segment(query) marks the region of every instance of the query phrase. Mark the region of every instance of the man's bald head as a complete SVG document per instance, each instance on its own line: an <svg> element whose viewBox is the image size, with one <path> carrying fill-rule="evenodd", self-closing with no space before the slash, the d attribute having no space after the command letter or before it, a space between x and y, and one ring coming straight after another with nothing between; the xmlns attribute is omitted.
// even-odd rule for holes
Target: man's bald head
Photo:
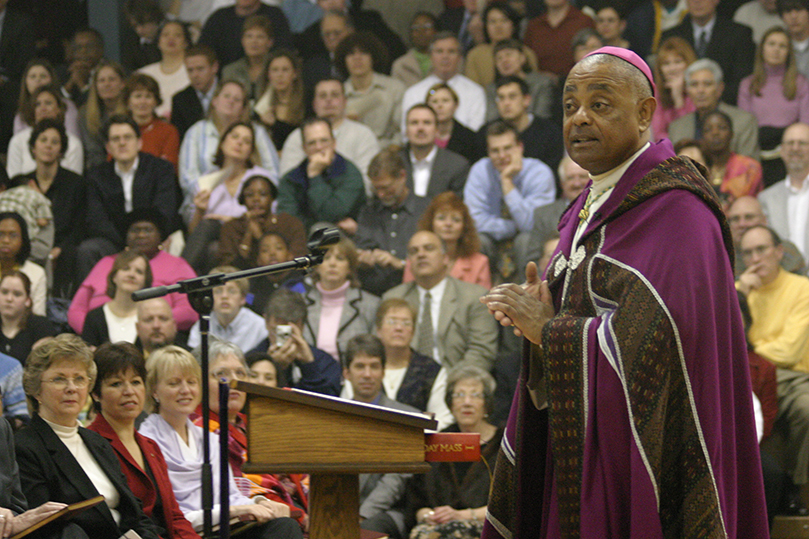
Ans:
<svg viewBox="0 0 809 539"><path fill-rule="evenodd" d="M729 222L734 243L738 245L744 232L753 226L766 225L767 222L761 205L757 198L750 196L743 196L735 200L727 210L727 217Z"/></svg>
<svg viewBox="0 0 809 539"><path fill-rule="evenodd" d="M145 352L150 353L155 349L174 343L177 333L177 327L170 304L163 298L156 298L147 300L138 303L136 328L137 333Z"/></svg>
<svg viewBox="0 0 809 539"><path fill-rule="evenodd" d="M636 98L639 100L653 97L652 89L649 81L642 71L625 60L609 54L597 53L586 57L577 64L583 67L591 68L597 65L608 65L610 69L626 82L632 89Z"/></svg>

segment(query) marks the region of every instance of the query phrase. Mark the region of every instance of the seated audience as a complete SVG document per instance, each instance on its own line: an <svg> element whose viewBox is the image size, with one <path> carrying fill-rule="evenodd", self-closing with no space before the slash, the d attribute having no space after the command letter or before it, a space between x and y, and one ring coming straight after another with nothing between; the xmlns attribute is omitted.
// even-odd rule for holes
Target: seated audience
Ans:
<svg viewBox="0 0 809 539"><path fill-rule="evenodd" d="M188 185L181 211L188 226L189 235L182 256L202 275L210 267L215 256L208 256L210 244L218 239L223 224L243 215L247 209L238 201L238 194L245 179L257 174L273 178L273 172L254 165L256 150L256 132L252 123L245 122L236 122L226 129L220 140L213 162L220 169L204 175Z"/></svg>
<svg viewBox="0 0 809 539"><path fill-rule="evenodd" d="M124 249L128 223L127 215L134 210L154 209L160 213L167 234L177 229L177 209L179 205L175 172L169 162L141 151L140 129L133 119L124 115L115 115L109 119L104 130L105 145L114 159L90 169L87 174L87 207L86 238L78 247L78 278L84 278L95 263L103 257Z"/></svg>
<svg viewBox="0 0 809 539"><path fill-rule="evenodd" d="M65 107L57 86L41 86L35 90L32 96L33 105L31 126L24 127L12 137L7 150L6 170L10 179L20 174L29 173L36 168L35 159L32 155L30 141L36 125L44 119L54 120L65 130ZM66 130L64 143L59 160L60 164L65 168L77 174L82 174L84 170L84 151L80 138Z"/></svg>
<svg viewBox="0 0 809 539"><path fill-rule="evenodd" d="M86 102L79 108L79 126L81 142L84 150L85 168L88 170L107 161L106 138L104 134L104 129L108 121L112 116L126 113L126 108L123 98L124 83L126 76L122 67L117 63L105 60L101 60L93 73Z"/></svg>
<svg viewBox="0 0 809 539"><path fill-rule="evenodd" d="M180 150L180 185L187 207L196 192L194 188L200 177L216 170L214 158L225 132L237 122L244 122L248 120L249 110L245 89L239 82L232 80L225 80L220 82L212 98L206 119L197 122L185 133ZM277 178L279 167L278 155L265 128L252 122L254 139L253 143L259 157L255 164L269 170L272 178Z"/></svg>
<svg viewBox="0 0 809 539"><path fill-rule="evenodd" d="M105 343L95 351L94 356L97 372L91 392L96 416L87 429L97 433L108 441L116 455L129 487L140 501L145 515L151 519L160 537L168 539L198 539L199 537L181 511L173 492L165 459L159 445L153 440L137 432L135 425L137 419L142 413L147 400L145 382L147 377L144 357L137 348L128 343Z"/></svg>
<svg viewBox="0 0 809 539"><path fill-rule="evenodd" d="M691 63L685 70L686 90L696 110L670 122L668 130L669 137L674 144L685 138L696 139L702 138L703 123L707 114L717 109L729 116L732 120L734 136L731 143L731 151L757 159L759 154L757 121L753 115L747 112L720 100L724 86L722 71L718 64L712 60L704 58Z"/></svg>
<svg viewBox="0 0 809 539"><path fill-rule="evenodd" d="M88 27L76 29L65 49L66 64L57 67L57 72L62 82L62 90L79 108L86 103L93 84L93 76L102 65L104 57L104 38L98 30Z"/></svg>
<svg viewBox="0 0 809 539"><path fill-rule="evenodd" d="M182 347L184 339L179 335L171 306L165 298L159 297L141 301L137 303L137 319L136 324L137 338L134 343L146 359L154 351L165 346L175 344Z"/></svg>
<svg viewBox="0 0 809 539"><path fill-rule="evenodd" d="M527 255L527 260L537 262L543 254L544 247L551 238L558 238L558 226L561 215L571 202L577 198L590 181L589 173L576 163L566 154L560 163L558 168L559 184L561 188L560 197L548 204L537 207L534 211L533 218L533 227L530 234L529 245Z"/></svg>
<svg viewBox="0 0 809 539"><path fill-rule="evenodd" d="M5 275L9 272L18 270L26 275L31 283L30 298L32 302L31 310L35 315L46 316L47 281L45 270L40 266L29 259L31 248L31 242L28 232L28 227L25 221L17 212L0 212L0 275Z"/></svg>
<svg viewBox="0 0 809 539"><path fill-rule="evenodd" d="M266 352L252 352L246 355L246 362L249 367L249 382L259 384L268 387L286 387L286 380L282 377L278 366Z"/></svg>
<svg viewBox="0 0 809 539"><path fill-rule="evenodd" d="M765 175L764 182L768 187L783 178L785 171L778 150L784 130L794 122L809 122L809 80L798 72L792 43L787 32L780 28L772 28L765 34L756 54L753 74L742 80L739 88L738 107L756 116L759 128L759 143L762 150L761 159Z"/></svg>
<svg viewBox="0 0 809 539"><path fill-rule="evenodd" d="M536 207L552 202L555 198L555 184L553 174L548 166L541 161L523 156L524 145L518 138L516 130L504 122L498 121L487 127L488 158L482 159L471 168L464 192L464 199L475 222L482 244L481 250L504 279L508 279L516 271L517 279L527 264L528 241L533 224L533 212ZM502 211L503 207L507 208L506 217Z"/></svg>
<svg viewBox="0 0 809 539"><path fill-rule="evenodd" d="M809 3L804 0L783 0L777 3L777 9L779 16L784 23L793 44L793 52L796 58L796 63L798 71L805 77L809 78L809 49L797 46L806 41L809 37ZM789 24L785 24L788 20Z"/></svg>
<svg viewBox="0 0 809 539"><path fill-rule="evenodd" d="M486 462L434 462L425 475L415 475L408 486L407 497L409 511L408 524L416 524L411 533L410 538L425 539L429 537L454 537L469 539L480 536L486 515L490 482L490 474L503 434L503 429L489 423L486 417L493 412L495 382L489 373L475 366L456 367L448 374L445 401L455 419L455 423L441 432L480 433L481 458Z"/></svg>
<svg viewBox="0 0 809 539"><path fill-rule="evenodd" d="M160 61L160 52L157 46L158 36L160 25L164 19L165 15L158 0L128 0L124 5L124 15L131 31L123 31L121 38L121 62L129 72L133 72L145 66Z"/></svg>
<svg viewBox="0 0 809 539"><path fill-rule="evenodd" d="M242 216L225 222L222 226L219 238L218 252L220 264L236 266L241 269L257 267L258 243L264 235L271 232L279 232L291 239L290 250L294 257L306 255L306 236L303 223L297 218L285 213L273 213L272 206L277 198L278 190L275 184L266 176L254 173L242 182L237 200L240 205L244 206L247 210Z"/></svg>
<svg viewBox="0 0 809 539"><path fill-rule="evenodd" d="M5 354L0 353L0 414L16 429L28 423L30 418L26 403L25 393L23 389L23 365L17 359Z"/></svg>
<svg viewBox="0 0 809 539"><path fill-rule="evenodd" d="M485 86L487 101L487 112L486 121L492 121L498 117L497 97L496 93L498 80L507 77L516 77L522 79L526 83L531 99L528 109L535 117L550 119L554 117L558 99L556 95L556 85L553 78L547 74L538 72L529 65L522 42L515 39L508 39L494 44L493 55L496 75L494 80Z"/></svg>
<svg viewBox="0 0 809 539"><path fill-rule="evenodd" d="M780 27L784 27L784 22L779 16L777 6L777 2L772 0L751 0L738 6L733 16L733 21L745 25L751 28L753 32L753 40L758 45L762 44L764 34L770 29L775 26Z"/></svg>
<svg viewBox="0 0 809 539"><path fill-rule="evenodd" d="M653 72L656 86L658 105L653 115L651 124L654 140L661 140L668 137L668 127L671 122L687 114L695 111L695 106L688 94L685 82L685 72L687 67L697 59L692 47L684 39L674 36L664 41L659 47Z"/></svg>
<svg viewBox="0 0 809 539"><path fill-rule="evenodd" d="M350 239L343 237L327 251L322 262L311 275L314 285L303 295L307 303L307 313L304 337L309 344L323 350L335 358L341 358L349 340L356 335L371 333L379 301L378 297L360 289L357 274L359 255L354 243Z"/></svg>
<svg viewBox="0 0 809 539"><path fill-rule="evenodd" d="M595 28L602 40L604 46L610 46L628 49L630 46L630 42L623 38L623 33L626 28L627 22L616 4L612 5L604 5L597 10L595 18Z"/></svg>
<svg viewBox="0 0 809 539"><path fill-rule="evenodd" d="M433 232L420 231L415 233L408 243L408 257L415 278L414 282L402 284L388 291L382 299L403 298L419 313L415 337L417 351L424 356L431 357L447 368L460 364L479 366L487 370L491 368L497 349L497 324L479 301L480 295L485 289L478 285L464 282L448 276L449 258L441 238Z"/></svg>
<svg viewBox="0 0 809 539"><path fill-rule="evenodd" d="M306 113L305 94L302 73L302 61L297 52L287 49L280 49L270 52L266 68L263 75L264 79L262 86L265 90L258 99L253 109L258 118L268 127L275 147L280 152L289 136L303 121Z"/></svg>
<svg viewBox="0 0 809 539"><path fill-rule="evenodd" d="M665 41L668 37L677 36L683 38L693 47L698 58L711 60L717 63L724 75L724 87L720 93L722 101L735 106L741 80L752 72L755 52L755 45L752 39L752 30L747 26L732 21L729 17L717 12L718 2L702 2L698 0L685 0L689 11L678 25L662 33L661 40Z"/></svg>
<svg viewBox="0 0 809 539"><path fill-rule="evenodd" d="M185 63L190 83L186 88L179 91L172 97L171 116L171 122L177 129L181 140L189 128L197 122L207 117L210 105L217 87L217 75L219 68L215 53L211 48L204 45L194 45L187 49L185 55Z"/></svg>
<svg viewBox="0 0 809 539"><path fill-rule="evenodd" d="M358 217L354 239L360 251L358 273L363 289L378 295L401 283L409 238L417 231L417 222L430 202L427 197L418 197L408 185L406 171L406 158L393 146L383 150L372 160L368 170L374 195L362 208Z"/></svg>
<svg viewBox="0 0 809 539"><path fill-rule="evenodd" d="M12 187L0 192L0 212L13 212L19 214L26 222L31 243L30 259L40 265L44 266L53 246L54 229L51 202L38 191L27 186Z"/></svg>
<svg viewBox="0 0 809 539"><path fill-rule="evenodd" d="M749 157L732 152L730 146L733 135L733 126L730 117L717 109L705 115L702 126L703 144L706 159L711 163L709 170L709 181L716 191L722 203L725 208L737 198L741 196L755 196L763 189L762 172L761 166L758 161Z"/></svg>
<svg viewBox="0 0 809 539"><path fill-rule="evenodd" d="M166 20L160 27L157 46L160 52L160 61L142 67L139 72L150 76L158 83L160 100L155 113L158 117L166 119L171 117L173 96L189 85L190 81L184 61L185 51L191 43L190 36L186 27L181 22Z"/></svg>
<svg viewBox="0 0 809 539"><path fill-rule="evenodd" d="M806 179L809 175L809 124L798 122L788 127L784 132L780 148L780 154L786 169L786 177L759 194L759 199L770 226L782 237L788 239L798 248L805 259L809 256L809 235L806 223L801 217L802 212L789 210L803 206L801 202L805 195Z"/></svg>
<svg viewBox="0 0 809 539"><path fill-rule="evenodd" d="M32 313L31 282L26 274L18 270L11 270L0 276L0 344L0 350L7 355L14 358L24 365L28 356L33 348L45 339L57 335L56 329L46 317L38 315Z"/></svg>
<svg viewBox="0 0 809 539"><path fill-rule="evenodd" d="M157 115L157 111L163 101L157 81L146 73L133 73L126 81L124 92L124 102L129 113L138 125L140 129L142 142L141 151L166 160L173 164L176 172L178 165L180 141L176 127Z"/></svg>
<svg viewBox="0 0 809 539"><path fill-rule="evenodd" d="M364 31L351 34L340 42L335 53L335 63L338 69L346 78L344 85L346 100L346 113L348 117L370 127L382 147L400 142L399 120L402 112L401 105L406 86L398 80L381 73L383 66L388 64L387 52L384 44L371 32Z"/></svg>
<svg viewBox="0 0 809 539"><path fill-rule="evenodd" d="M436 146L438 114L428 105L415 103L406 113L406 134L408 142L401 152L406 167L408 186L417 196L431 198L448 190L460 195L463 191L469 169L469 162L462 156L450 150Z"/></svg>
<svg viewBox="0 0 809 539"><path fill-rule="evenodd" d="M452 192L445 192L435 197L419 219L418 230L431 231L438 235L446 246L451 268L449 275L461 281L482 286L487 289L491 288L492 284L488 257L480 252L481 243L469 210L461 198ZM404 272L403 282L407 283L415 279L408 259Z"/></svg>
<svg viewBox="0 0 809 539"><path fill-rule="evenodd" d="M420 412L417 408L399 402L387 396L383 386L386 364L385 347L378 337L368 334L358 334L347 342L343 364L343 377L346 381L345 385L352 388L352 400L385 408L414 413ZM405 482L412 474L388 473L366 474L359 475L360 497L359 515L362 529L385 533L388 537L401 539L406 536L404 526L404 503Z"/></svg>
<svg viewBox="0 0 809 539"><path fill-rule="evenodd" d="M456 120L454 116L459 104L458 95L451 87L444 83L438 83L428 90L425 102L428 107L433 109L436 120L434 146L443 149L453 152L465 158L468 162L467 166L477 161L484 153L479 146L476 133ZM418 108L421 104L415 104L410 110ZM408 143L411 147L415 142L408 139Z"/></svg>
<svg viewBox="0 0 809 539"><path fill-rule="evenodd" d="M340 42L351 34L355 32L353 21L348 14L332 9L327 9L319 23L312 26L319 29L318 42L322 41L324 48L318 52L311 42L297 46L304 56L303 75L304 86L308 89L315 87L320 81L335 77L340 77L335 61L335 53Z"/></svg>
<svg viewBox="0 0 809 539"><path fill-rule="evenodd" d="M726 214L734 245L735 252L740 252L740 242L742 234L755 225L768 226L767 219L764 213L761 203L756 197L744 196L736 199L727 209ZM781 243L784 253L780 263L782 268L787 271L801 275L806 275L807 267L799 249L790 241L782 238ZM735 256L734 275L738 278L747 268L742 256Z"/></svg>
<svg viewBox="0 0 809 539"><path fill-rule="evenodd" d="M321 350L309 345L303 337L307 314L307 307L302 295L286 288L279 288L270 297L265 309L265 322L269 337L258 345L252 352L266 352L281 370L290 387L333 396L339 396L341 381L341 368L338 360Z"/></svg>
<svg viewBox="0 0 809 539"><path fill-rule="evenodd" d="M96 377L97 370L90 348L76 335L63 334L35 349L26 362L23 382L28 402L34 414L30 425L16 433L16 453L23 493L30 504L37 505L50 501L72 504L101 494L105 501L70 518L55 522L53 531L71 537L71 528L78 526L88 537L117 539L131 530L144 539L158 539L158 530L142 510L141 503L129 487L115 452L103 437L79 426L78 417L87 402L89 386Z"/></svg>
<svg viewBox="0 0 809 539"><path fill-rule="evenodd" d="M265 75L267 68L270 50L274 43L274 36L272 26L272 22L266 15L256 14L246 18L241 32L241 42L244 52L244 56L225 66L222 71L222 76L224 80L232 79L240 81L247 91L248 100L251 104L255 103L264 92Z"/></svg>
<svg viewBox="0 0 809 539"><path fill-rule="evenodd" d="M213 11L204 23L198 43L214 48L220 63L225 66L241 58L244 53L240 39L246 18L255 15L263 15L269 18L272 23L272 27L275 45L281 47L288 47L292 45L292 41L288 21L282 10L274 5L268 5L258 0L242 0L233 5L222 7Z"/></svg>
<svg viewBox="0 0 809 539"><path fill-rule="evenodd" d="M197 533L203 528L203 514L201 494L202 442L202 429L191 422L190 418L199 404L200 396L201 374L199 364L190 353L176 346L168 346L157 351L151 356L147 365L146 391L149 396L146 408L151 413L139 428L139 433L156 441L166 459L169 478L181 511ZM300 528L294 520L289 519L289 507L263 498L252 501L240 492L233 478L233 473L229 470L230 481L228 489L230 517L242 517L246 520L257 520L260 524L250 530L250 536L262 539L293 539L303 537ZM219 478L219 443L210 443L210 460L213 476ZM220 481L213 481L213 500L220 500ZM213 523L217 524L219 520L219 503L214 503Z"/></svg>
<svg viewBox="0 0 809 539"><path fill-rule="evenodd" d="M533 18L528 22L524 35L524 43L537 54L538 71L545 72L563 80L574 64L573 54L571 44L573 38L578 31L584 28L592 28L596 25L592 19L567 0L544 0L545 13Z"/></svg>
<svg viewBox="0 0 809 539"><path fill-rule="evenodd" d="M406 88L412 86L430 74L432 67L429 51L430 43L437 30L437 20L434 14L424 11L420 11L413 16L410 27L410 42L412 46L404 55L394 60L391 70L391 76L403 82Z"/></svg>
<svg viewBox="0 0 809 539"><path fill-rule="evenodd" d="M285 288L302 294L307 290L304 282L305 272L301 270L289 270L257 277L251 280L249 306L255 313L263 315L268 301L271 295L280 288ZM253 267L262 267L290 261L295 258L291 249L292 242L287 239L287 233L279 231L265 233L258 242L257 253Z"/></svg>
<svg viewBox="0 0 809 539"><path fill-rule="evenodd" d="M83 236L87 210L86 201L86 184L83 177L61 166L60 159L69 140L62 124L55 120L46 119L39 122L29 138L29 150L34 159L35 169L30 173L13 178L12 187L26 186L44 195L51 203L54 231L53 246L48 257L51 262L53 271L52 294L58 297L69 297L74 290L74 280L77 248Z"/></svg>
<svg viewBox="0 0 809 539"><path fill-rule="evenodd" d="M456 111L455 118L461 123L473 130L479 129L485 121L486 111L485 93L482 87L461 74L460 70L463 58L460 42L456 36L450 32L442 31L435 35L430 46L430 55L432 63L432 71L430 75L407 89L403 97L402 106L402 111L409 111L412 106L422 102L429 89L438 83L442 82L453 88L458 96L460 105ZM404 114L401 120L401 131L405 133L405 119Z"/></svg>
<svg viewBox="0 0 809 539"><path fill-rule="evenodd" d="M244 350L251 350L267 337L267 330L260 316L246 307L247 296L251 286L247 279L235 279L213 289L213 311L210 320L210 335L234 344ZM188 341L188 346L193 349L201 343L200 326L199 320L191 328ZM231 266L220 266L212 269L210 273L231 273L238 270Z"/></svg>
<svg viewBox="0 0 809 539"><path fill-rule="evenodd" d="M777 418L787 423L788 433L784 454L784 467L794 483L801 486L806 484L809 470L809 412L806 405L809 386L809 279L783 270L780 265L783 252L779 237L773 230L761 225L749 228L741 237L741 255L748 267L736 282L737 290L746 295L753 321L748 333L748 339L755 352L777 366L779 409Z"/></svg>
<svg viewBox="0 0 809 539"><path fill-rule="evenodd" d="M17 134L26 127L33 127L35 123L34 119L35 107L33 95L38 88L45 86L54 86L59 87L59 79L53 66L47 59L32 59L26 67L21 85L17 113L14 119L13 133ZM72 100L64 97L60 90L59 94L62 98L65 107L64 118L65 128L77 138L80 134L78 123L78 109Z"/></svg>
<svg viewBox="0 0 809 539"><path fill-rule="evenodd" d="M496 119L503 121L515 129L522 144L524 156L540 160L553 170L557 169L564 152L564 144L562 140L562 132L557 123L545 118L534 115L531 111L531 100L530 89L524 79L514 76L500 77L495 84L495 109L497 113ZM486 130L482 128L478 135L480 141L478 145L486 149Z"/></svg>
<svg viewBox="0 0 809 539"><path fill-rule="evenodd" d="M165 227L161 213L150 209L141 209L133 212L127 216L126 239L126 249L137 251L145 255L149 261L154 286L163 286L173 284L180 280L197 277L193 270L184 259L172 255L161 249L161 242L166 239ZM68 323L75 332L82 334L86 313L113 299L106 295L107 285L107 277L114 263L115 255L110 255L100 260L81 284L72 301L68 310ZM171 305L178 328L183 331L188 330L198 317L197 313L191 308L186 295L174 292L165 297Z"/></svg>
<svg viewBox="0 0 809 539"><path fill-rule="evenodd" d="M317 117L326 119L330 122L333 135L336 142L336 150L358 168L363 176L366 194L370 193L370 182L367 177L366 172L370 161L380 150L378 141L370 128L346 117L346 98L342 81L334 78L321 80L314 88L313 109ZM302 127L296 129L287 137L282 152L281 173L286 174L299 165L307 156L303 143Z"/></svg>
<svg viewBox="0 0 809 539"><path fill-rule="evenodd" d="M376 313L375 332L384 346L385 354L385 370L382 382L385 395L401 403L409 405L421 411L434 414L440 430L450 425L454 421L444 401L447 370L441 367L436 361L413 350L411 344L415 329L417 313L406 300L398 298L390 298L381 303ZM354 390L351 384L344 384L341 397L350 399L354 397Z"/></svg>
<svg viewBox="0 0 809 539"><path fill-rule="evenodd" d="M276 476L268 474L244 474L241 467L248 461L247 441L247 416L242 412L246 404L246 393L233 389L229 389L227 413L228 460L233 477L245 478L250 481L249 497L262 496L285 505L291 509L295 507L292 497L285 489L284 485ZM209 378L207 382L209 386L209 429L211 433L221 434L219 414L220 414L219 385L220 381L247 381L249 377L249 369L242 351L236 344L214 338L209 345ZM196 426L203 427L201 403L190 417ZM197 360L201 362L201 350L197 347L193 352ZM300 521L305 519L301 514Z"/></svg>
<svg viewBox="0 0 809 539"><path fill-rule="evenodd" d="M0 532L4 535L12 536L20 533L64 508L66 504L55 502L47 502L38 507L29 509L21 487L18 467L16 461L12 426L7 422L0 422L0 472L0 514L3 514L3 521L0 527ZM77 539L84 539L88 535L79 533L73 536Z"/></svg>
<svg viewBox="0 0 809 539"><path fill-rule="evenodd" d="M106 342L122 342L134 343L136 339L137 304L131 297L133 292L152 285L152 275L148 260L145 255L133 250L118 254L107 277L107 286L106 295L112 299L87 313L81 335L84 341L92 347L97 347Z"/></svg>
<svg viewBox="0 0 809 539"><path fill-rule="evenodd" d="M520 17L514 9L506 3L492 3L485 7L482 17L485 42L475 46L467 53L464 64L464 75L481 86L485 87L495 81L497 77L494 60L496 45L505 40L519 39L520 27ZM535 52L527 46L523 44L521 51L528 66L532 72L537 69L537 60Z"/></svg>
<svg viewBox="0 0 809 539"><path fill-rule="evenodd" d="M365 200L365 191L361 174L356 165L336 151L336 143L329 120L322 118L313 118L305 121L301 128L301 135L306 157L298 166L284 175L279 184L278 211L287 213L300 219L309 230L314 224L324 222L339 225L346 219L356 219L360 208Z"/></svg>

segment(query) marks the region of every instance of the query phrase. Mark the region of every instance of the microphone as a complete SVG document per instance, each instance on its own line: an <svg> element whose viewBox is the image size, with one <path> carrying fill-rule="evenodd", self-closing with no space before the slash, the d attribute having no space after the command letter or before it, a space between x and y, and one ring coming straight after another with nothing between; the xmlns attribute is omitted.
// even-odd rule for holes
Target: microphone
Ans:
<svg viewBox="0 0 809 539"><path fill-rule="evenodd" d="M340 239L340 233L338 229L334 227L324 227L316 230L311 234L307 243L307 247L312 254L322 254L326 252L331 245L338 243Z"/></svg>

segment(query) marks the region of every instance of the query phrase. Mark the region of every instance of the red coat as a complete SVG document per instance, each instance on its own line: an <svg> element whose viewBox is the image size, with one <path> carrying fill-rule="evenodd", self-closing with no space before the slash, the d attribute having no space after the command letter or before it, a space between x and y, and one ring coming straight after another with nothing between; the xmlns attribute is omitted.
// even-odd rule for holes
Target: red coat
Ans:
<svg viewBox="0 0 809 539"><path fill-rule="evenodd" d="M194 531L190 523L184 516L176 500L168 474L166 462L157 443L135 431L135 439L141 450L144 458L151 470L157 484L153 483L146 472L137 464L116 433L100 412L88 429L96 432L108 440L120 461L122 470L133 493L142 503L144 513L151 518L157 497L157 491L159 491L168 535L167 539L200 539L199 535Z"/></svg>

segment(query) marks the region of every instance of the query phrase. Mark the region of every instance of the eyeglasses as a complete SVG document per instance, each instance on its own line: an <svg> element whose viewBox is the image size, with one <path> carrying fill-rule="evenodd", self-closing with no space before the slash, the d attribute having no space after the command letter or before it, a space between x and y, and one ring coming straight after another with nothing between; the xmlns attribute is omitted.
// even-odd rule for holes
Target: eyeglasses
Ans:
<svg viewBox="0 0 809 539"><path fill-rule="evenodd" d="M241 369L234 370L226 369L221 369L211 374L212 377L218 380L223 379L231 380L233 379L240 380L244 380L248 378L248 374L245 370Z"/></svg>
<svg viewBox="0 0 809 539"><path fill-rule="evenodd" d="M385 320L385 325L390 326L397 326L407 328L413 327L413 323L412 320L406 319L397 319L389 318Z"/></svg>
<svg viewBox="0 0 809 539"><path fill-rule="evenodd" d="M481 392L466 393L464 392L459 392L451 394L452 400L463 400L468 397L473 400L483 400L486 396Z"/></svg>
<svg viewBox="0 0 809 539"><path fill-rule="evenodd" d="M755 255L760 256L764 255L764 254L775 245L763 245L748 249L742 250L741 253L743 259L750 259Z"/></svg>
<svg viewBox="0 0 809 539"><path fill-rule="evenodd" d="M89 384L92 379L82 376L78 376L71 379L60 376L59 377L55 377L49 380L43 380L43 383L48 383L59 389L64 389L68 387L68 384L72 382L73 386L79 389L85 389Z"/></svg>

